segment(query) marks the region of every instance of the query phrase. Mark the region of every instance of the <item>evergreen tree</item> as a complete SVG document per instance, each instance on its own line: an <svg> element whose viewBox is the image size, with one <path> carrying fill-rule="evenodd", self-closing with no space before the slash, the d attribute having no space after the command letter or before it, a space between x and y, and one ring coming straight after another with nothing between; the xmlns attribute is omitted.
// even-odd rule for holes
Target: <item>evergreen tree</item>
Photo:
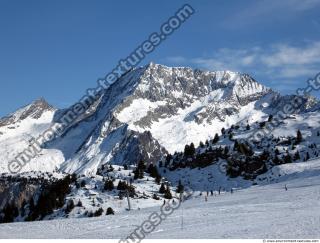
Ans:
<svg viewBox="0 0 320 243"><path fill-rule="evenodd" d="M305 161L308 161L310 158L310 156L308 152L306 154Z"/></svg>
<svg viewBox="0 0 320 243"><path fill-rule="evenodd" d="M83 206L81 200L79 200L77 204L77 207L82 207Z"/></svg>
<svg viewBox="0 0 320 243"><path fill-rule="evenodd" d="M296 142L297 144L301 143L303 139L302 134L300 130L297 131Z"/></svg>
<svg viewBox="0 0 320 243"><path fill-rule="evenodd" d="M156 178L160 176L159 172L158 171L157 167L152 164L150 164L147 171L150 175L151 177Z"/></svg>
<svg viewBox="0 0 320 243"><path fill-rule="evenodd" d="M104 210L100 207L99 209L95 211L94 216L94 217L98 217L102 215L103 211Z"/></svg>
<svg viewBox="0 0 320 243"><path fill-rule="evenodd" d="M172 199L172 196L169 186L167 185L165 190L164 197L166 199Z"/></svg>
<svg viewBox="0 0 320 243"><path fill-rule="evenodd" d="M284 159L284 163L292 163L292 159L289 153L288 153L284 156L283 161Z"/></svg>
<svg viewBox="0 0 320 243"><path fill-rule="evenodd" d="M134 172L134 179L142 179L144 176L144 172L146 168L146 167L145 163L141 160L140 160L137 166L137 167Z"/></svg>
<svg viewBox="0 0 320 243"><path fill-rule="evenodd" d="M110 207L108 207L106 213L106 215L114 215L114 210Z"/></svg>
<svg viewBox="0 0 320 243"><path fill-rule="evenodd" d="M219 140L219 135L216 133L212 142L214 144L218 142Z"/></svg>
<svg viewBox="0 0 320 243"><path fill-rule="evenodd" d="M278 155L275 155L275 156L273 160L273 164L278 165L282 164L282 162L279 158Z"/></svg>
<svg viewBox="0 0 320 243"><path fill-rule="evenodd" d="M84 180L82 180L80 185L81 187L85 187L86 185L86 181Z"/></svg>
<svg viewBox="0 0 320 243"><path fill-rule="evenodd" d="M161 180L161 176L159 175L155 177L155 182L158 184L160 184Z"/></svg>
<svg viewBox="0 0 320 243"><path fill-rule="evenodd" d="M204 143L201 141L200 140L199 146L202 148L204 148Z"/></svg>
<svg viewBox="0 0 320 243"><path fill-rule="evenodd" d="M108 179L107 181L106 179L104 186L104 190L108 191L112 191L114 189L114 185L112 180Z"/></svg>
<svg viewBox="0 0 320 243"><path fill-rule="evenodd" d="M176 191L178 193L183 193L184 189L184 187L181 182L181 180L179 180L178 185Z"/></svg>
<svg viewBox="0 0 320 243"><path fill-rule="evenodd" d="M159 188L159 193L163 194L164 192L165 194L166 189L164 183L161 183L160 190Z"/></svg>
<svg viewBox="0 0 320 243"><path fill-rule="evenodd" d="M65 211L66 213L70 213L74 208L75 207L74 202L72 199L69 199L67 203L66 210Z"/></svg>
<svg viewBox="0 0 320 243"><path fill-rule="evenodd" d="M189 144L191 145L185 145L184 154L185 157L190 157L194 156L195 152L195 148L193 143Z"/></svg>
<svg viewBox="0 0 320 243"><path fill-rule="evenodd" d="M225 134L225 128L222 128L221 130L221 134Z"/></svg>
<svg viewBox="0 0 320 243"><path fill-rule="evenodd" d="M297 150L296 153L294 154L294 158L295 162L296 160L300 160L301 159L300 156L299 152Z"/></svg>
<svg viewBox="0 0 320 243"><path fill-rule="evenodd" d="M235 140L234 145L233 151L234 149L234 151L238 151L239 149L239 144L237 140Z"/></svg>

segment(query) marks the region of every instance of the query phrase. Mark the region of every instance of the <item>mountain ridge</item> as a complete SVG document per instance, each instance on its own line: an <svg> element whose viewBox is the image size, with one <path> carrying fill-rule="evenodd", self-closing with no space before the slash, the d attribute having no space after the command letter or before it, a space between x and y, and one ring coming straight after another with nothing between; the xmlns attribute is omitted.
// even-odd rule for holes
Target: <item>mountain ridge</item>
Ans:
<svg viewBox="0 0 320 243"><path fill-rule="evenodd" d="M93 174L105 163L128 164L136 164L140 159L153 163L161 159L166 152L182 151L186 143L203 141L212 138L215 133L220 133L221 128L227 128L237 123L250 124L265 118L280 109L280 104L287 102L296 96L282 96L277 92L259 83L249 75L230 71L205 71L184 67L169 67L159 64L151 63L145 66L136 68L125 74L103 92L88 115L84 116L69 127L63 135L46 144L43 155L30 162L30 169L34 169L32 164L50 158L54 161L49 167L51 171L57 168L67 172L88 173ZM59 112L63 114L63 110L56 110L41 99L37 104L41 104L45 109L39 109L31 118L40 122L43 111L50 111L53 117L50 123L58 122L54 118ZM304 103L305 111L312 108L318 109L319 105L318 101L307 98ZM130 151L129 144L136 148L133 157L124 151ZM153 144L154 148L149 148L147 153L140 144ZM146 138L145 143L138 138ZM0 168L5 171L5 165ZM35 135L30 132L29 137Z"/></svg>

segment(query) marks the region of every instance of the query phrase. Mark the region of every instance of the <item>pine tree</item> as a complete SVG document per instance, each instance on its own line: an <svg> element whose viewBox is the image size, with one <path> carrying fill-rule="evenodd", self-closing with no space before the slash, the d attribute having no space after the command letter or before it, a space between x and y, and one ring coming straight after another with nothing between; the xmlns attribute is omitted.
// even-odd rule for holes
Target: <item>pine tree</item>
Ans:
<svg viewBox="0 0 320 243"><path fill-rule="evenodd" d="M200 140L199 146L202 148L204 148L204 143L201 141Z"/></svg>
<svg viewBox="0 0 320 243"><path fill-rule="evenodd" d="M218 142L219 140L219 135L216 133L214 138L212 142L214 144Z"/></svg>
<svg viewBox="0 0 320 243"><path fill-rule="evenodd" d="M238 151L239 149L239 144L237 140L235 140L234 145L233 151L234 149L234 151Z"/></svg>
<svg viewBox="0 0 320 243"><path fill-rule="evenodd" d="M293 157L294 161L302 159L300 157L300 155L298 151L297 150L295 154L294 155L294 159Z"/></svg>
<svg viewBox="0 0 320 243"><path fill-rule="evenodd" d="M166 189L164 183L161 183L160 190L159 188L159 193L163 194L164 192L165 194Z"/></svg>
<svg viewBox="0 0 320 243"><path fill-rule="evenodd" d="M172 199L172 195L169 187L168 184L165 190L164 197L166 199Z"/></svg>
<svg viewBox="0 0 320 243"><path fill-rule="evenodd" d="M284 163L292 163L292 159L289 153L288 153L284 156L283 160L284 158Z"/></svg>
<svg viewBox="0 0 320 243"><path fill-rule="evenodd" d="M73 209L75 207L74 202L72 199L69 199L67 203L66 210L65 211L66 213L70 213Z"/></svg>
<svg viewBox="0 0 320 243"><path fill-rule="evenodd" d="M114 210L110 207L108 207L106 213L106 215L114 215Z"/></svg>
<svg viewBox="0 0 320 243"><path fill-rule="evenodd" d="M104 210L100 207L99 209L95 211L94 216L94 217L98 217L102 215L103 211Z"/></svg>
<svg viewBox="0 0 320 243"><path fill-rule="evenodd" d="M303 139L302 134L300 130L297 131L296 142L297 144L301 143Z"/></svg>
<svg viewBox="0 0 320 243"><path fill-rule="evenodd" d="M225 134L225 128L222 128L221 130L221 134Z"/></svg>
<svg viewBox="0 0 320 243"><path fill-rule="evenodd" d="M310 158L310 156L308 152L306 154L305 161L308 161Z"/></svg>
<svg viewBox="0 0 320 243"><path fill-rule="evenodd" d="M282 162L276 154L273 160L273 164L278 165L282 164Z"/></svg>
<svg viewBox="0 0 320 243"><path fill-rule="evenodd" d="M83 206L81 200L79 200L77 204L77 207L82 207Z"/></svg>
<svg viewBox="0 0 320 243"><path fill-rule="evenodd" d="M178 193L183 193L184 189L184 187L181 182L181 180L179 180L178 185L176 191Z"/></svg>
<svg viewBox="0 0 320 243"><path fill-rule="evenodd" d="M81 187L85 187L86 185L86 181L84 180L82 180L80 185Z"/></svg>
<svg viewBox="0 0 320 243"><path fill-rule="evenodd" d="M140 160L137 166L137 167L134 172L134 179L142 179L144 176L144 172L146 168L145 163L141 160Z"/></svg>
<svg viewBox="0 0 320 243"><path fill-rule="evenodd" d="M106 179L104 186L104 190L109 191L115 190L114 189L114 185L112 180L108 179L107 181Z"/></svg>

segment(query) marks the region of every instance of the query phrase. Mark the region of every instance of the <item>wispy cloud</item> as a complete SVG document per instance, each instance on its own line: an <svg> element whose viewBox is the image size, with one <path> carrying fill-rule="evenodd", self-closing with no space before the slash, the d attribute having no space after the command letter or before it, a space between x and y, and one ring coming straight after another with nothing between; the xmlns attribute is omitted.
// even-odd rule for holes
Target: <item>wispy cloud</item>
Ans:
<svg viewBox="0 0 320 243"><path fill-rule="evenodd" d="M259 0L261 1L256 1L237 13L233 14L227 18L222 24L227 27L234 28L247 26L248 25L257 24L257 22L268 22L277 20L282 19L290 19L296 17L301 14L309 10L311 10L320 5L320 0L264 0Z"/></svg>
<svg viewBox="0 0 320 243"><path fill-rule="evenodd" d="M302 46L295 46L287 44L278 44L265 47L259 47L259 46L247 49L232 49L224 48L217 50L212 56L207 56L188 58L180 56L178 57L169 57L166 61L174 65L188 65L210 70L230 70L249 73L256 75L258 74L267 76L269 80L285 81L292 80L291 82L298 82L293 79L310 78L320 71L320 41L305 44Z"/></svg>

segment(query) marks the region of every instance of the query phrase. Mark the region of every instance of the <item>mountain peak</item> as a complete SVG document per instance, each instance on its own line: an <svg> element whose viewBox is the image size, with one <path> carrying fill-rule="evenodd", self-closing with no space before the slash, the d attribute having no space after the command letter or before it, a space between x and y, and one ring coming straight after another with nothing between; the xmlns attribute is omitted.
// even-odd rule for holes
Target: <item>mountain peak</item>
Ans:
<svg viewBox="0 0 320 243"><path fill-rule="evenodd" d="M46 112L48 111L52 111L52 112L56 109L48 103L43 97L40 97L28 105L27 105L8 115L0 119L0 127L10 125L14 123L18 122L27 118L38 119Z"/></svg>

